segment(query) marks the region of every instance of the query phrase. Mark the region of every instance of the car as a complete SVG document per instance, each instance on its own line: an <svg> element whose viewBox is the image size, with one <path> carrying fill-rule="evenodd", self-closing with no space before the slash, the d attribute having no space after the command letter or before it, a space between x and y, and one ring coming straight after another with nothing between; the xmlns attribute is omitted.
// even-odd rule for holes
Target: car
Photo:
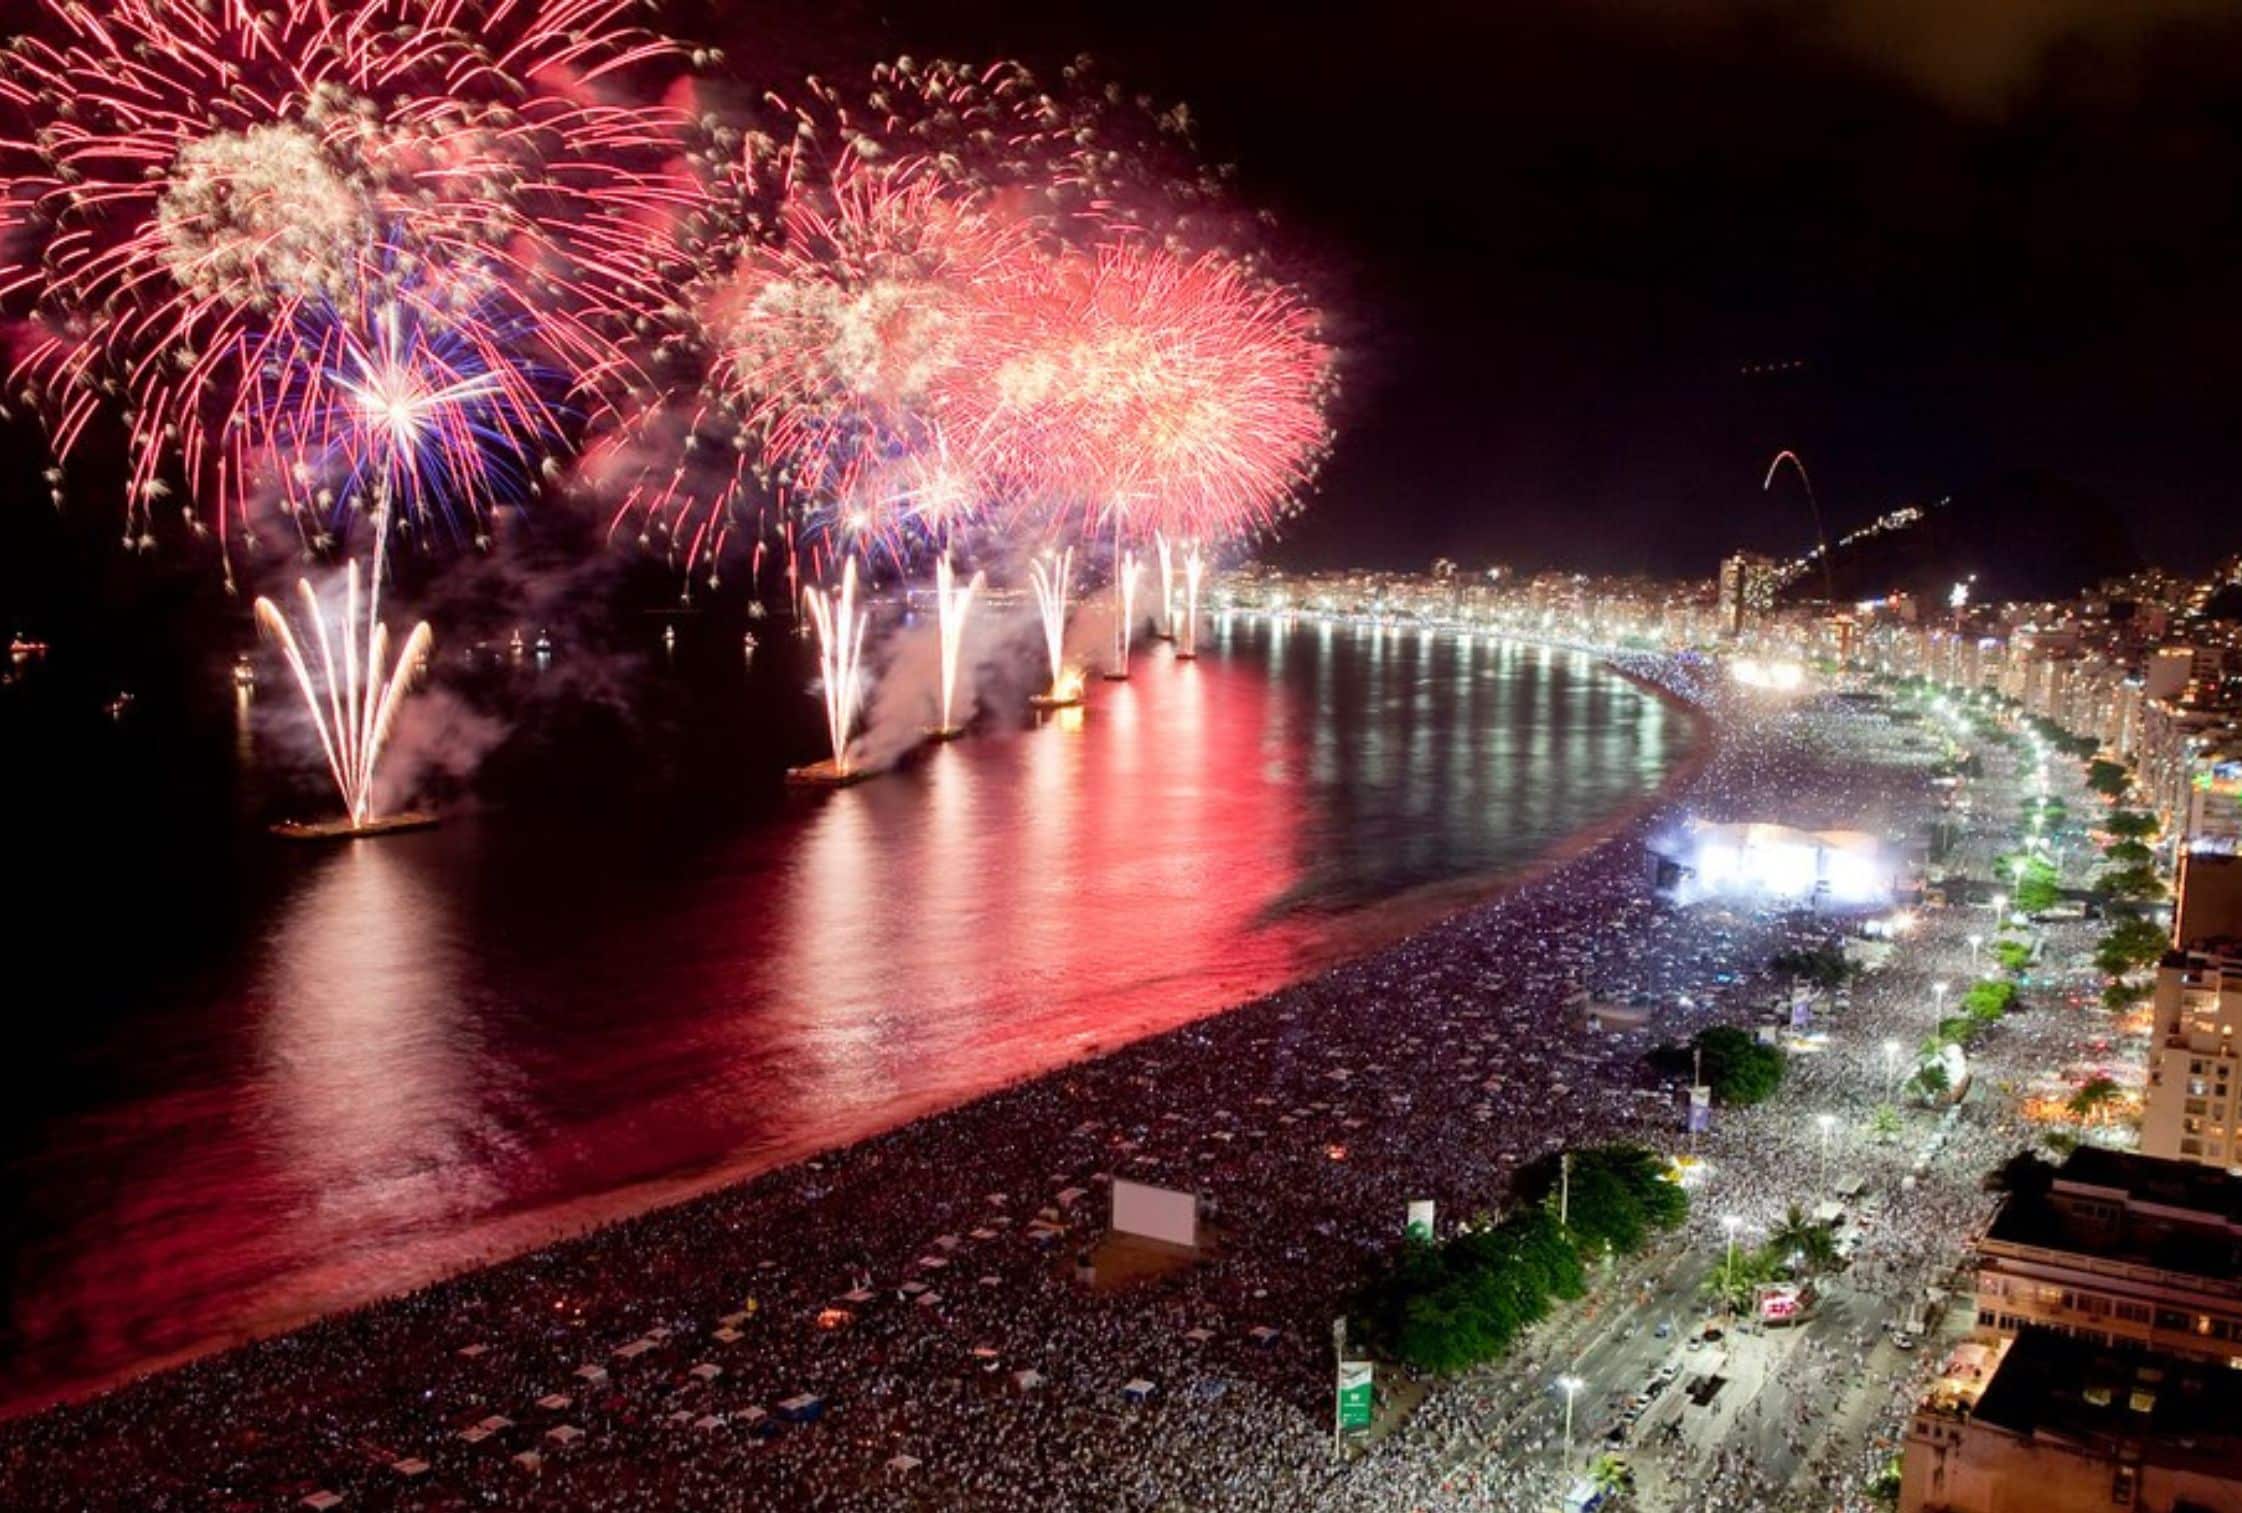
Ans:
<svg viewBox="0 0 2242 1513"><path fill-rule="evenodd" d="M1656 1338L1665 1339L1670 1337L1673 1327L1671 1320L1662 1320L1656 1327L1654 1333Z"/></svg>
<svg viewBox="0 0 2242 1513"><path fill-rule="evenodd" d="M1699 1338L1705 1343L1709 1344L1718 1342L1724 1338L1724 1330L1717 1326L1707 1326L1701 1332Z"/></svg>
<svg viewBox="0 0 2242 1513"><path fill-rule="evenodd" d="M1893 1334L1892 1341L1895 1348L1904 1351L1912 1351L1918 1343L1916 1336L1903 1330Z"/></svg>

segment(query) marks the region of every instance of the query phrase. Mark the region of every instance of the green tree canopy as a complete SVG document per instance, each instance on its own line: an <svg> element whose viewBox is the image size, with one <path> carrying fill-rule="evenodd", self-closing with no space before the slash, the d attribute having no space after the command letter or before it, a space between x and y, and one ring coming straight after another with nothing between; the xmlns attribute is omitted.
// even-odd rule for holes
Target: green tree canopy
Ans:
<svg viewBox="0 0 2242 1513"><path fill-rule="evenodd" d="M1653 1058L1666 1071L1687 1073L1692 1063L1692 1048L1701 1059L1703 1078L1718 1102L1727 1106L1747 1106L1764 1101L1781 1085L1784 1068L1784 1054L1776 1047L1760 1044L1750 1033L1734 1027L1722 1026L1701 1030L1689 1047L1665 1046Z"/></svg>
<svg viewBox="0 0 2242 1513"><path fill-rule="evenodd" d="M2135 918L2125 918L2112 922L2097 946L2094 955L2095 965L2109 977L2118 978L2160 959L2169 946L2165 931L2151 921Z"/></svg>
<svg viewBox="0 0 2242 1513"><path fill-rule="evenodd" d="M1907 1088L1926 1102L1935 1102L1952 1092L1952 1083L1943 1060L1932 1058L1924 1061L1908 1079Z"/></svg>
<svg viewBox="0 0 2242 1513"><path fill-rule="evenodd" d="M2122 838L2145 840L2155 835L2158 828L2157 822L2152 815L2139 811L2115 811L2103 821L2103 828L2113 835Z"/></svg>
<svg viewBox="0 0 2242 1513"><path fill-rule="evenodd" d="M1829 1226L1810 1219L1799 1205L1793 1204L1770 1232L1768 1248L1809 1274L1826 1270L1837 1261L1835 1240Z"/></svg>
<svg viewBox="0 0 2242 1513"><path fill-rule="evenodd" d="M2165 888L2152 867L2144 864L2106 870L2095 880L2095 890L2110 899L2138 902L2154 901L2165 896Z"/></svg>
<svg viewBox="0 0 2242 1513"><path fill-rule="evenodd" d="M2130 776L2123 764L2098 758L2090 763L2085 777L2089 789L2108 798L2115 799L2123 795L2130 783Z"/></svg>
<svg viewBox="0 0 2242 1513"><path fill-rule="evenodd" d="M2025 859L2015 871L2012 900L2013 907L2019 912L2034 914L2053 908L2060 900L2059 877L2053 865L2044 859L2034 857Z"/></svg>

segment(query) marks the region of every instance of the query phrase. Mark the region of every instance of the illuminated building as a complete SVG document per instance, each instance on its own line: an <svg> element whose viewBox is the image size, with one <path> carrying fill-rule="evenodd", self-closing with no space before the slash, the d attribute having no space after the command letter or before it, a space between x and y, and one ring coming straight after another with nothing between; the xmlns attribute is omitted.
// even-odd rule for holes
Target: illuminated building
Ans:
<svg viewBox="0 0 2242 1513"><path fill-rule="evenodd" d="M2083 1146L2073 1151L2045 1191L2011 1191L1977 1247L1976 1323L1984 1338L2044 1328L2094 1344L2144 1348L2242 1366L2242 1179L2190 1163Z"/></svg>
<svg viewBox="0 0 2242 1513"><path fill-rule="evenodd" d="M1773 559L1757 553L1737 552L1722 561L1719 578L1719 600L1722 634L1733 639L1753 627L1773 609L1779 584L1779 569Z"/></svg>
<svg viewBox="0 0 2242 1513"><path fill-rule="evenodd" d="M2242 1078L2236 1077L2236 1027L2242 1020L2242 945L2227 939L2168 954L2157 970L2152 1037L2140 1145L2147 1155L2231 1169L2242 1166ZM2214 928L2202 918L2210 905L2199 900L2189 930Z"/></svg>
<svg viewBox="0 0 2242 1513"><path fill-rule="evenodd" d="M1956 1381L1937 1384L1911 1420L1904 1447L1899 1508L1905 1513L2096 1513L2115 1508L2157 1513L2242 1508L2242 1374L2199 1360L2110 1348L2040 1330L2034 1330L1964 1363Z"/></svg>

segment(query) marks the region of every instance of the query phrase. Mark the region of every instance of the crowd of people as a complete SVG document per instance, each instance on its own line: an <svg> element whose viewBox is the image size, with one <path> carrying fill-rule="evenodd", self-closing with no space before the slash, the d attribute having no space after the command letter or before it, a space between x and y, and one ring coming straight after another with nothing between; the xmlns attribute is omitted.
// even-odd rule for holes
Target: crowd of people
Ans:
<svg viewBox="0 0 2242 1513"><path fill-rule="evenodd" d="M1680 813L1901 833L1919 824L1934 756L1928 739L1842 700L1753 705L1706 681L1700 664L1643 658L1628 669L1714 710L1708 750L1666 808L1590 854L1395 946L1277 994L788 1169L0 1427L0 1505L30 1508L793 1508L1408 1509L1546 1506L1556 1478L1549 1378L1587 1323L1572 1313L1541 1326L1513 1361L1440 1384L1386 1374L1384 1421L1368 1445L1333 1452L1331 1321L1353 1289L1395 1253L1411 1201L1433 1200L1441 1227L1502 1208L1517 1168L1562 1146L1631 1138L1679 1149L1683 1090L1651 1068L1652 1045L1764 1013L1772 954L1833 927L1797 910L1671 906L1656 897L1643 843ZM1701 1143L1712 1177L1683 1237L1646 1263L1672 1274L1675 1254L1716 1249L1720 1213L1762 1226L1803 1193L1824 1139L1800 1107L1838 1116L1842 1167L1898 1194L1856 1262L1855 1286L1897 1295L1920 1286L1985 1210L1976 1176L2014 1148L2017 1133L1990 1116L1949 1126L1952 1155L1897 1193L1922 1143L1879 1145L1864 1132L1882 1077L1833 1054L1792 1057L1794 1079L1773 1108L1718 1120ZM1115 1177L1198 1194L1204 1253L1129 1286L1103 1232ZM1920 974L1901 962L1852 993L1843 1041L1923 1037ZM1694 1507L1748 1507L1784 1469L1747 1456L1702 1465ZM1596 1003L1647 1004L1646 1021L1591 1022ZM1863 1465L1820 1466L1831 1487L1858 1484Z"/></svg>

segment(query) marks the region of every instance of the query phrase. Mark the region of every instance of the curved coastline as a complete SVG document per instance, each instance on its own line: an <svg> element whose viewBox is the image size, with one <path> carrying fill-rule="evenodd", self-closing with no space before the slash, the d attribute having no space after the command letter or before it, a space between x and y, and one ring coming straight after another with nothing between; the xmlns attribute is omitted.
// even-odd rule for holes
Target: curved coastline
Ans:
<svg viewBox="0 0 2242 1513"><path fill-rule="evenodd" d="M1495 905L1588 859L1639 830L1694 783L1713 757L1718 731L1707 708L1656 680L1600 655L1597 666L1685 719L1686 745L1654 786L1505 872L1424 885L1338 917L1295 972L1258 993L1183 1019L1115 1025L1111 1034L1043 1068L931 1106L898 1106L892 1118L824 1145L758 1161L728 1161L517 1214L477 1228L475 1256L371 1296L342 1303L279 1309L249 1326L214 1333L190 1346L145 1358L120 1369L40 1387L0 1401L0 1424L80 1404L233 1352L259 1349L309 1326L403 1306L502 1267L535 1263L537 1258L741 1189L798 1178L804 1170L944 1121L964 1119L985 1104L1066 1079L1086 1066L1181 1034L1204 1033L1252 1008L1408 945L1447 923Z"/></svg>

